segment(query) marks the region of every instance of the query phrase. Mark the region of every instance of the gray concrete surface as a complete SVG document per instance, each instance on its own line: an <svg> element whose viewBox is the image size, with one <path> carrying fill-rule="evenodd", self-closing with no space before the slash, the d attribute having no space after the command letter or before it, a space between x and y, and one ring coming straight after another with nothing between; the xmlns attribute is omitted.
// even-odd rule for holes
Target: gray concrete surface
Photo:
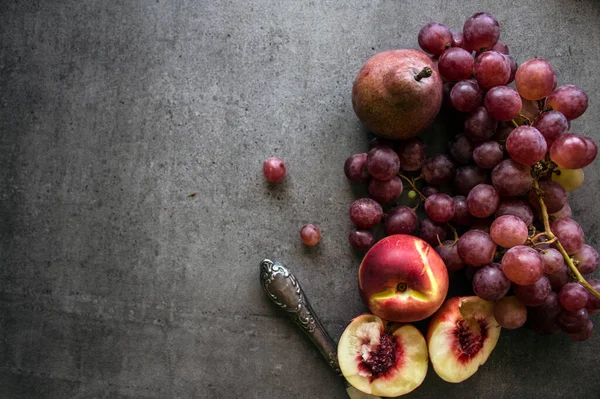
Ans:
<svg viewBox="0 0 600 399"><path fill-rule="evenodd" d="M590 108L571 128L600 140L600 109L600 3L593 0L499 1L334 1L32 1L0 1L0 233L0 398L344 398L343 385L306 338L265 299L257 280L258 263L266 256L285 262L297 274L325 326L336 340L349 320L365 310L357 293L356 272L361 258L349 249L347 207L356 196L341 172L346 156L367 149L367 138L351 109L350 86L364 60L384 49L414 47L420 26L435 19L458 30L472 13L484 10L495 14L502 26L502 36L520 62L538 55L552 62L562 83L579 83L590 95ZM458 386L442 382L431 369L423 385L409 397L420 398L599 397L600 333L585 343L575 343L565 336L538 337L527 330L505 331L489 362L475 376ZM586 185L569 199L591 245L599 245L597 195L600 188L600 162L586 169ZM275 188L266 184L260 171L263 159L278 155L288 163L289 179ZM324 237L317 248L305 249L298 238L299 227L310 222L321 225Z"/></svg>

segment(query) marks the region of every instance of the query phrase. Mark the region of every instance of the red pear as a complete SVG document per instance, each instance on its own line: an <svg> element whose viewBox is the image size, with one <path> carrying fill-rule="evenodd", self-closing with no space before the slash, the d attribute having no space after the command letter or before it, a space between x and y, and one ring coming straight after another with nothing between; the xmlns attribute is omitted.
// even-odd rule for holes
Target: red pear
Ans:
<svg viewBox="0 0 600 399"><path fill-rule="evenodd" d="M441 108L443 97L443 84L442 79L435 64L426 54L416 50L403 49L385 51L377 54L370 58L361 69L354 83L352 93L352 102L355 113L364 125L376 135L390 139L407 139L416 136L431 124Z"/></svg>

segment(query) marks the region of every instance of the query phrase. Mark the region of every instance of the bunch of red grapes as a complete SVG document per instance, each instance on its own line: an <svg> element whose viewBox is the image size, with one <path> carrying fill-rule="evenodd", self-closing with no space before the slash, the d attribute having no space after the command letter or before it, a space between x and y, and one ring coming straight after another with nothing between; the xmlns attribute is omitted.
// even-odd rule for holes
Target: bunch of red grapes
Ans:
<svg viewBox="0 0 600 399"><path fill-rule="evenodd" d="M570 122L583 114L587 107L588 99L584 91L575 85L557 86L556 74L548 62L540 58L531 59L518 66L505 43L499 40L500 32L498 21L488 13L477 13L465 22L462 32L453 34L444 24L430 23L421 29L418 36L419 46L437 61L438 70L445 83L445 107L460 116L461 131L449 142L447 154L441 153L428 157L425 143L419 138L393 142L375 138L368 153L354 154L345 161L344 171L350 181L368 183L369 198L360 198L350 205L350 218L356 228L349 233L350 245L359 250L367 250L377 241L371 229L383 221L384 234L415 234L436 248L451 273L463 270L471 282L474 293L483 299L496 302L495 317L503 328L516 328L528 323L537 333L546 334L561 330L577 341L591 337L593 326L589 316L600 309L600 299L592 291L600 291L600 280L581 277L596 271L599 261L598 251L585 243L583 230L572 217L566 194L583 183L583 171L597 156L597 146L592 139L570 131ZM414 206L400 205L399 199L406 185Z"/></svg>

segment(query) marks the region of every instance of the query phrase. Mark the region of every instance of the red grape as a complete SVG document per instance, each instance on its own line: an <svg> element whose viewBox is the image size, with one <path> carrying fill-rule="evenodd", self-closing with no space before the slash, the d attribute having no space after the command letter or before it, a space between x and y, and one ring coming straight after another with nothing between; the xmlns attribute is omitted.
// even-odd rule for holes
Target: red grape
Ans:
<svg viewBox="0 0 600 399"><path fill-rule="evenodd" d="M592 247L590 245L584 244L582 248L577 252L573 255L573 259L577 262L577 268L581 274L589 274L594 272L598 267L599 262L600 258L598 252Z"/></svg>
<svg viewBox="0 0 600 399"><path fill-rule="evenodd" d="M470 191L467 197L467 206L470 214L479 218L484 218L493 215L499 204L500 198L493 186L486 184L479 184Z"/></svg>
<svg viewBox="0 0 600 399"><path fill-rule="evenodd" d="M587 145L587 149L584 162L582 163L586 166L590 164L594 161L596 157L598 152L598 148L594 140L588 137L583 136L585 137L582 138L586 141Z"/></svg>
<svg viewBox="0 0 600 399"><path fill-rule="evenodd" d="M492 87L504 85L508 83L511 73L511 67L509 62L505 56L501 53L496 51L486 51L478 56L475 60L474 67L474 75L480 87L484 89L491 89Z"/></svg>
<svg viewBox="0 0 600 399"><path fill-rule="evenodd" d="M552 144L558 137L567 132L569 124L564 115L557 111L549 111L541 114L537 119L533 125L542 135L545 138L548 148L551 148Z"/></svg>
<svg viewBox="0 0 600 399"><path fill-rule="evenodd" d="M500 123L496 131L496 132L492 137L492 139L502 145L504 145L506 141L506 140L514 128L515 127L511 124L507 123L503 122L505 123Z"/></svg>
<svg viewBox="0 0 600 399"><path fill-rule="evenodd" d="M552 289L557 292L567 283L570 281L570 277L569 273L568 268L564 263L558 271L552 274L547 275L550 281Z"/></svg>
<svg viewBox="0 0 600 399"><path fill-rule="evenodd" d="M503 329L513 329L518 328L524 325L527 319L527 310L525 306L518 298L513 296L509 297L504 297L497 301L494 307L494 317Z"/></svg>
<svg viewBox="0 0 600 399"><path fill-rule="evenodd" d="M434 194L439 192L439 189L433 186L426 186L421 189L421 192L426 198Z"/></svg>
<svg viewBox="0 0 600 399"><path fill-rule="evenodd" d="M503 40L498 40L496 43L490 50L497 51L506 55L510 54L509 53L509 49L505 42L501 41Z"/></svg>
<svg viewBox="0 0 600 399"><path fill-rule="evenodd" d="M550 157L552 161L556 163L559 167L567 169L579 169L588 165L588 143L583 136L571 133L567 133L560 136L555 140L550 149Z"/></svg>
<svg viewBox="0 0 600 399"><path fill-rule="evenodd" d="M500 33L499 23L492 15L485 13L477 13L470 17L463 25L463 35L466 49L480 51L491 48L497 43Z"/></svg>
<svg viewBox="0 0 600 399"><path fill-rule="evenodd" d="M506 84L510 84L511 83L515 80L516 72L518 68L518 65L516 61L513 57L509 55L505 55L505 58L510 68L510 73L508 81Z"/></svg>
<svg viewBox="0 0 600 399"><path fill-rule="evenodd" d="M481 267L475 274L472 281L472 286L476 295L485 300L490 301L496 301L505 296L511 286L510 282L502 272L500 264L492 264Z"/></svg>
<svg viewBox="0 0 600 399"><path fill-rule="evenodd" d="M472 165L464 166L458 168L455 175L453 184L457 192L464 195L468 195L472 188L479 184L485 183L487 178L487 174L484 170L480 169L476 166Z"/></svg>
<svg viewBox="0 0 600 399"><path fill-rule="evenodd" d="M600 310L600 299L590 292L589 291L587 292L588 298L586 304L586 309L587 309L591 312L595 311ZM591 279L587 282L598 292L600 292L600 280L596 279Z"/></svg>
<svg viewBox="0 0 600 399"><path fill-rule="evenodd" d="M304 244L308 246L314 246L318 244L321 238L321 233L320 229L317 225L311 224L307 224L302 227L300 231L301 239Z"/></svg>
<svg viewBox="0 0 600 399"><path fill-rule="evenodd" d="M500 162L492 171L492 181L493 185L501 196L516 196L524 194L531 188L533 182L529 166L518 163L511 159L507 159Z"/></svg>
<svg viewBox="0 0 600 399"><path fill-rule="evenodd" d="M348 237L350 245L355 249L364 251L372 247L375 241L372 232L367 230L360 230L354 229L349 233L349 237Z"/></svg>
<svg viewBox="0 0 600 399"><path fill-rule="evenodd" d="M452 89L455 84L454 82L447 82L443 84L443 95L442 106L444 110L450 110L452 109L451 96L450 94Z"/></svg>
<svg viewBox="0 0 600 399"><path fill-rule="evenodd" d="M554 319L561 311L562 309L559 302L558 298L558 294L555 292L550 292L542 304L537 308L539 311L550 319Z"/></svg>
<svg viewBox="0 0 600 399"><path fill-rule="evenodd" d="M451 155L457 163L462 164L466 164L470 162L473 158L473 146L462 133L456 136L454 141L450 143L449 151Z"/></svg>
<svg viewBox="0 0 600 399"><path fill-rule="evenodd" d="M379 223L383 215L383 210L380 204L369 198L360 198L352 203L349 209L349 215L352 222L360 229L368 229Z"/></svg>
<svg viewBox="0 0 600 399"><path fill-rule="evenodd" d="M451 240L446 240L442 242L443 246L439 245L435 247L436 252L440 255L449 272L454 272L463 269L465 265L461 258L458 255L457 249L457 245Z"/></svg>
<svg viewBox="0 0 600 399"><path fill-rule="evenodd" d="M426 155L426 144L419 138L413 138L408 140L402 141L398 144L396 151L399 157L402 169L406 171L416 171L422 168Z"/></svg>
<svg viewBox="0 0 600 399"><path fill-rule="evenodd" d="M542 305L535 307L528 307L528 320L536 332L540 334L547 334L555 332L558 328L555 322L556 316L561 312L561 308L558 302L558 297L556 293L552 292L546 297Z"/></svg>
<svg viewBox="0 0 600 399"><path fill-rule="evenodd" d="M572 339L576 341L584 341L590 338L593 332L593 323L590 319L588 322L585 328L581 331L576 333L571 333L567 335Z"/></svg>
<svg viewBox="0 0 600 399"><path fill-rule="evenodd" d="M504 157L504 153L499 143L495 141L486 141L476 146L473 150L473 158L477 166L481 168L487 169L491 169L495 167Z"/></svg>
<svg viewBox="0 0 600 399"><path fill-rule="evenodd" d="M547 145L545 139L536 128L529 126L519 126L512 131L506 142L506 149L510 157L517 162L531 166L543 159L547 151Z"/></svg>
<svg viewBox="0 0 600 399"><path fill-rule="evenodd" d="M527 226L532 225L534 217L533 212L530 207L524 199L518 198L507 197L502 199L495 213L495 217L498 218L504 215L512 215L516 216L525 222Z"/></svg>
<svg viewBox="0 0 600 399"><path fill-rule="evenodd" d="M544 264L544 273L548 274L552 274L556 273L562 269L565 264L564 258L561 253L557 250L553 248L545 248L547 249L542 249L539 253L542 260Z"/></svg>
<svg viewBox="0 0 600 399"><path fill-rule="evenodd" d="M553 221L550 226L551 230L558 239L566 251L570 255L576 253L584 246L584 233L580 225L572 219L568 218L561 218Z"/></svg>
<svg viewBox="0 0 600 399"><path fill-rule="evenodd" d="M503 215L494 220L490 228L490 236L495 243L505 248L510 248L515 246L524 244L528 236L528 228L524 221L513 215Z"/></svg>
<svg viewBox="0 0 600 399"><path fill-rule="evenodd" d="M426 52L433 55L438 55L443 53L446 48L451 46L452 42L452 34L446 25L440 24L442 23L432 22L422 27L418 34L418 42L420 47Z"/></svg>
<svg viewBox="0 0 600 399"><path fill-rule="evenodd" d="M439 72L443 78L449 81L461 81L469 78L473 73L474 60L470 52L458 47L454 47L446 50L439 58L438 65Z"/></svg>
<svg viewBox="0 0 600 399"><path fill-rule="evenodd" d="M541 278L531 285L523 285L513 284L513 290L515 294L521 301L521 302L527 306L539 306L543 304L546 298L552 291L552 289L549 280L546 276L542 276Z"/></svg>
<svg viewBox="0 0 600 399"><path fill-rule="evenodd" d="M562 218L571 218L572 214L572 211L570 206L567 201L567 203L565 203L562 209L557 212L550 214L551 217L552 215L555 219Z"/></svg>
<svg viewBox="0 0 600 399"><path fill-rule="evenodd" d="M556 322L563 331L567 333L578 333L586 328L589 320L589 315L587 309L580 309L580 310L573 312L566 310L561 311L556 318Z"/></svg>
<svg viewBox="0 0 600 399"><path fill-rule="evenodd" d="M279 158L275 157L271 157L264 161L263 166L263 173L266 179L270 182L275 183L279 182L283 180L286 174L286 167L283 161Z"/></svg>
<svg viewBox="0 0 600 399"><path fill-rule="evenodd" d="M539 181L539 186L542 193L542 198L547 208L547 212L551 214L560 211L563 207L567 200L567 194L563 187L553 181L545 180ZM530 190L528 199L530 204L535 208L539 209L540 204L535 190Z"/></svg>
<svg viewBox="0 0 600 399"><path fill-rule="evenodd" d="M440 184L447 181L450 181L454 175L455 171L455 166L450 157L444 154L439 154L435 156L427 159L424 164L422 170L425 180L430 184Z"/></svg>
<svg viewBox="0 0 600 399"><path fill-rule="evenodd" d="M347 178L352 181L359 182L364 182L368 180L369 174L366 166L367 160L367 153L352 154L345 162L344 167L344 172Z"/></svg>
<svg viewBox="0 0 600 399"><path fill-rule="evenodd" d="M484 103L485 107L492 118L499 121L509 121L515 118L519 113L522 107L522 100L518 93L513 89L507 86L497 86L490 89L485 96Z"/></svg>
<svg viewBox="0 0 600 399"><path fill-rule="evenodd" d="M548 96L556 87L556 76L554 71L550 64L545 59L537 58L522 63L518 68L515 77L516 88L522 97L529 100L539 100Z"/></svg>
<svg viewBox="0 0 600 399"><path fill-rule="evenodd" d="M585 92L579 87L575 85L565 85L557 88L546 98L546 106L552 108L553 110L561 112L569 121L577 118L583 114L587 108L588 104L588 98Z"/></svg>
<svg viewBox="0 0 600 399"><path fill-rule="evenodd" d="M480 230L469 230L462 235L459 240L457 245L458 254L465 263L472 266L481 266L489 264L493 261L493 257L496 250L496 245L492 240L489 234Z"/></svg>
<svg viewBox="0 0 600 399"><path fill-rule="evenodd" d="M400 168L400 161L397 154L392 148L386 147L374 147L367 153L367 168L369 172L375 179L382 180L388 180L396 176Z"/></svg>
<svg viewBox="0 0 600 399"><path fill-rule="evenodd" d="M418 220L416 213L410 208L406 206L400 206L393 209L385 216L384 223L384 230L387 235L400 234L412 234L415 230L417 226Z"/></svg>
<svg viewBox="0 0 600 399"><path fill-rule="evenodd" d="M453 199L455 206L454 214L451 220L452 221L460 225L467 226L472 224L472 219L473 219L472 215L468 212L467 201L466 197L461 195L453 196Z"/></svg>
<svg viewBox="0 0 600 399"><path fill-rule="evenodd" d="M431 220L438 222L446 222L450 221L454 214L455 206L453 199L449 196L441 193L437 193L430 196L425 200L424 204L424 208L427 215Z"/></svg>
<svg viewBox="0 0 600 399"><path fill-rule="evenodd" d="M454 85L450 93L450 99L453 107L462 112L471 112L477 109L481 104L483 94L476 81L474 80L463 80Z"/></svg>
<svg viewBox="0 0 600 399"><path fill-rule="evenodd" d="M457 47L465 49L464 45L464 41L462 32L457 32L452 34L452 42L451 47Z"/></svg>
<svg viewBox="0 0 600 399"><path fill-rule="evenodd" d="M497 126L497 122L492 118L484 107L478 107L476 110L469 114L465 120L464 127L464 133L468 140L473 143L479 143L488 140L493 136Z"/></svg>
<svg viewBox="0 0 600 399"><path fill-rule="evenodd" d="M587 291L584 287L577 283L567 283L561 288L558 299L562 307L566 310L573 312L577 311L581 309L585 308L588 298Z"/></svg>
<svg viewBox="0 0 600 399"><path fill-rule="evenodd" d="M502 269L507 278L516 284L523 285L529 285L534 283L542 277L544 273L544 268L542 260L536 250L526 246L521 245L510 248L504 255L502 259Z"/></svg>
<svg viewBox="0 0 600 399"><path fill-rule="evenodd" d="M421 221L420 226L419 237L431 245L435 246L439 244L438 239L443 242L447 235L448 231L446 225L442 223L435 222L426 217Z"/></svg>
<svg viewBox="0 0 600 399"><path fill-rule="evenodd" d="M381 204L390 202L397 199L401 196L403 189L403 185L401 179L397 176L396 176L389 180L382 180L372 179L368 186L368 190L370 195L373 199Z"/></svg>

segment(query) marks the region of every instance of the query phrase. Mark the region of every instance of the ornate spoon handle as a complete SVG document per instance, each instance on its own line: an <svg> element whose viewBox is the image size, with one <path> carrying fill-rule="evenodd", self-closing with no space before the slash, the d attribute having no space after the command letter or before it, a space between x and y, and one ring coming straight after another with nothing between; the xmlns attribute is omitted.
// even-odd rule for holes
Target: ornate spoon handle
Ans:
<svg viewBox="0 0 600 399"><path fill-rule="evenodd" d="M296 277L291 273L282 264L276 264L268 259L264 259L260 265L260 283L269 298L279 307L285 310L294 321L305 333L317 347L329 364L337 373L341 375L337 359L337 352L335 343L326 331L315 314L308 301Z"/></svg>

